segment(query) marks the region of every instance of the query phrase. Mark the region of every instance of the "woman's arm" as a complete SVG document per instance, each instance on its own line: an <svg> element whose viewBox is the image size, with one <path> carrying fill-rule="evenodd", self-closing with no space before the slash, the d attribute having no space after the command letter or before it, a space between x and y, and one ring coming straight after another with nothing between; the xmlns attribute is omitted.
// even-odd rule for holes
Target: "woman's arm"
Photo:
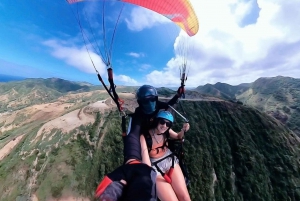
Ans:
<svg viewBox="0 0 300 201"><path fill-rule="evenodd" d="M140 137L141 150L142 162L148 165L148 166L152 166L151 165L150 159L147 146L145 138L143 134L141 134Z"/></svg>
<svg viewBox="0 0 300 201"><path fill-rule="evenodd" d="M169 134L172 139L182 139L184 135L184 133L188 131L190 127L189 124L190 123L185 123L184 122L183 127L180 132L177 133L171 129L169 130Z"/></svg>

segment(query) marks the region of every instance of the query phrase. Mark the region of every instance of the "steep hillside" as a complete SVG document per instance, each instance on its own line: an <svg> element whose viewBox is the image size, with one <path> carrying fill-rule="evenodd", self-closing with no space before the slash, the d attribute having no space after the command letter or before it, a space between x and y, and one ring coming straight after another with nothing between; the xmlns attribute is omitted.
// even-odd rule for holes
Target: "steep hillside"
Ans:
<svg viewBox="0 0 300 201"><path fill-rule="evenodd" d="M300 195L299 186L300 182L299 167L299 148L300 142L298 137L291 133L278 122L267 116L250 108L224 102L195 102L185 104L185 109L191 114L190 121L192 128L191 132L187 133L186 140L187 159L192 177L192 183L190 191L193 196L194 200L285 200L300 200Z"/></svg>
<svg viewBox="0 0 300 201"><path fill-rule="evenodd" d="M225 83L221 83L219 82L213 85L211 84L205 84L207 85L197 87L195 90L203 94L204 94L216 97L227 100L231 100L231 99L235 100L236 95L243 93L246 90L252 85L250 84L242 84L235 86L230 85Z"/></svg>
<svg viewBox="0 0 300 201"><path fill-rule="evenodd" d="M43 103L48 103L54 101L60 97L70 94L75 94L83 92L95 94L95 91L107 94L108 95L103 86L97 85L99 86L92 85L88 83L82 82L73 82L57 78L39 79L27 79L19 81L6 82L0 83L0 113L5 112L17 110L30 106ZM117 86L115 90L119 93L126 93L131 94L135 92L138 87L134 86ZM96 100L90 97L88 101L94 101Z"/></svg>
<svg viewBox="0 0 300 201"><path fill-rule="evenodd" d="M157 89L158 94L159 94L163 96L170 97L171 96L175 96L173 95L177 92L175 91L174 91L168 88L162 87L158 88Z"/></svg>
<svg viewBox="0 0 300 201"><path fill-rule="evenodd" d="M189 189L192 200L208 201L219 200L242 200L246 201L261 200L277 201L288 200L300 200L300 176L299 151L300 139L283 127L281 123L268 116L253 109L236 104L222 101L203 101L197 102L181 101L191 123L191 130L187 133L185 142L186 160L190 174L191 182ZM83 106L76 110L59 115L51 120L33 124L24 124L21 129L13 129L2 132L1 136L7 137L0 139L3 147L11 142L18 141L8 154L0 160L0 200L52 200L56 199L69 200L79 199L84 200L92 200L93 193L98 183L104 175L123 163L122 151L123 147L121 134L119 114L108 108L102 111L94 103ZM176 115L175 131L181 128L182 120ZM93 120L83 121L92 116ZM100 102L106 105L110 101ZM80 124L72 124L75 120Z"/></svg>
<svg viewBox="0 0 300 201"><path fill-rule="evenodd" d="M66 196L66 200L78 199L85 200L89 200L88 196L82 196L82 192L86 193L86 188L84 188L80 182L86 170L86 160L93 155L98 143L103 139L100 137L105 135L105 127L103 127L111 111L116 109L115 104L109 99L101 99L106 96L97 91L93 92L86 92L74 94L69 94L61 97L53 102L35 105L11 112L0 113L0 200L52 200L62 196ZM133 96L126 94L120 94L120 98L133 98ZM87 99L90 101L96 98L99 101L93 102L88 102ZM65 186L70 186L65 191L63 190Z"/></svg>
<svg viewBox="0 0 300 201"><path fill-rule="evenodd" d="M0 83L0 113L3 112L13 111L37 104L48 103L53 101L60 97L62 97L70 93L88 92L91 91L89 86L60 79L56 78L51 78L47 79L28 79L20 81L10 82L4 83Z"/></svg>
<svg viewBox="0 0 300 201"><path fill-rule="evenodd" d="M278 76L273 78L261 78L255 81L249 89L245 92L237 96L237 99L248 105L253 106L259 110L271 115L285 124L299 136L300 136L300 79L296 79L287 77Z"/></svg>

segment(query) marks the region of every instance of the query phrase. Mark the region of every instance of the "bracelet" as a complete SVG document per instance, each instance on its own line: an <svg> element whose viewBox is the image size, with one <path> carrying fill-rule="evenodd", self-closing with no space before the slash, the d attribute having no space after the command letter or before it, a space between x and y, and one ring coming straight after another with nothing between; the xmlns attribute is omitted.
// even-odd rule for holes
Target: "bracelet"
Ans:
<svg viewBox="0 0 300 201"><path fill-rule="evenodd" d="M185 129L182 128L181 131L186 132Z"/></svg>

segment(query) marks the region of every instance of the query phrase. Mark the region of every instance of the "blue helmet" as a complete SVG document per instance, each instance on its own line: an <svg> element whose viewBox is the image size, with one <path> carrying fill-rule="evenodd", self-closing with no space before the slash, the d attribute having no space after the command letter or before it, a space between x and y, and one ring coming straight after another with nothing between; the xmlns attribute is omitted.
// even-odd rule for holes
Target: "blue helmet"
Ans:
<svg viewBox="0 0 300 201"><path fill-rule="evenodd" d="M136 96L138 104L140 105L142 109L145 114L150 114L154 112L156 108L156 102L158 99L158 95L156 90L153 86L147 85L142 85L137 91Z"/></svg>
<svg viewBox="0 0 300 201"><path fill-rule="evenodd" d="M167 120L171 122L172 124L174 120L174 119L173 115L168 111L166 111L162 110L161 112L160 110L156 116L156 118L162 118Z"/></svg>
<svg viewBox="0 0 300 201"><path fill-rule="evenodd" d="M145 99L147 97L151 96L156 97L158 96L157 91L153 86L148 85L144 85L142 86L137 90L136 97L138 101Z"/></svg>

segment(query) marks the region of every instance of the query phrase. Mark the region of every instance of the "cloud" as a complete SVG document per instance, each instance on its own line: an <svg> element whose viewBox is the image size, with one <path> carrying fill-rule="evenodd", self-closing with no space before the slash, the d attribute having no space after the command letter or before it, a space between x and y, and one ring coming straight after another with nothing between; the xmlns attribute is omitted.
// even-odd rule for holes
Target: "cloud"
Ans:
<svg viewBox="0 0 300 201"><path fill-rule="evenodd" d="M48 40L43 42L43 44L51 49L51 55L65 62L69 65L74 67L83 72L88 73L95 73L95 70L91 62L90 57L91 57L92 60L96 67L96 68L100 75L108 76L107 75L106 65L102 62L100 56L93 52L89 52L90 56L89 58L89 56L85 47L78 47L73 45L73 46L70 45L70 41L66 42L64 42L56 40ZM123 85L132 85L130 86L140 85L137 81L130 77L125 75L114 75L114 78L115 82L121 83Z"/></svg>
<svg viewBox="0 0 300 201"><path fill-rule="evenodd" d="M139 71L146 71L150 69L151 68L153 67L149 64L141 64L139 68Z"/></svg>
<svg viewBox="0 0 300 201"><path fill-rule="evenodd" d="M138 58L146 56L143 54L145 53L139 53L131 52L126 54L132 57Z"/></svg>
<svg viewBox="0 0 300 201"><path fill-rule="evenodd" d="M116 81L118 81L125 85L130 86L135 86L140 84L135 80L129 77L130 76L122 75L115 75L114 77Z"/></svg>
<svg viewBox="0 0 300 201"><path fill-rule="evenodd" d="M151 85L156 86L163 86L167 87L170 86L179 85L180 83L179 77L176 77L173 72L167 71L161 71L155 70L146 76L146 83L151 83Z"/></svg>
<svg viewBox="0 0 300 201"><path fill-rule="evenodd" d="M134 7L130 15L130 18L126 18L125 21L127 25L128 29L132 30L133 31L142 31L143 29L150 28L156 25L164 23L171 23L171 21L165 17L157 13L150 10L146 9L142 7Z"/></svg>
<svg viewBox="0 0 300 201"><path fill-rule="evenodd" d="M43 42L44 45L50 48L51 53L54 57L62 60L69 65L74 67L83 72L88 73L95 73L95 68L94 70L93 63L94 63L96 68L100 74L106 74L106 67L99 56L95 53L91 51L88 53L85 47L80 47L68 45L65 43L61 41L55 40L47 40Z"/></svg>
<svg viewBox="0 0 300 201"><path fill-rule="evenodd" d="M225 1L213 0L209 1L203 0L191 0L199 19L200 28L198 33L194 36L187 39L186 35L182 30L174 44L175 55L166 65L165 69L161 71L154 71L147 75L147 80L156 84L173 85L179 84L178 77L178 67L183 61L180 52L180 41L187 40L193 45L193 53L188 54L188 62L189 76L187 84L191 86L203 85L207 83L225 82L234 85L246 82L252 82L261 77L267 77L280 75L293 77L300 76L300 70L299 66L300 60L300 28L299 24L300 18L300 13L298 9L300 6L300 1L294 0L289 1L281 0L259 0L255 1L251 0L223 0ZM250 18L245 23L245 18Z"/></svg>
<svg viewBox="0 0 300 201"><path fill-rule="evenodd" d="M87 73L95 73L95 70L92 64L89 56L85 47L81 47L66 45L67 44L71 44L68 42L64 42L56 40L48 40L43 42L43 44L51 49L51 54L55 57L62 60L68 64L69 65L75 67L81 71ZM100 75L102 75L106 76L107 74L106 67L99 56L95 53L90 51L90 55ZM133 86L140 85L137 81L130 77L125 75L114 75L114 80L124 85L129 85Z"/></svg>

